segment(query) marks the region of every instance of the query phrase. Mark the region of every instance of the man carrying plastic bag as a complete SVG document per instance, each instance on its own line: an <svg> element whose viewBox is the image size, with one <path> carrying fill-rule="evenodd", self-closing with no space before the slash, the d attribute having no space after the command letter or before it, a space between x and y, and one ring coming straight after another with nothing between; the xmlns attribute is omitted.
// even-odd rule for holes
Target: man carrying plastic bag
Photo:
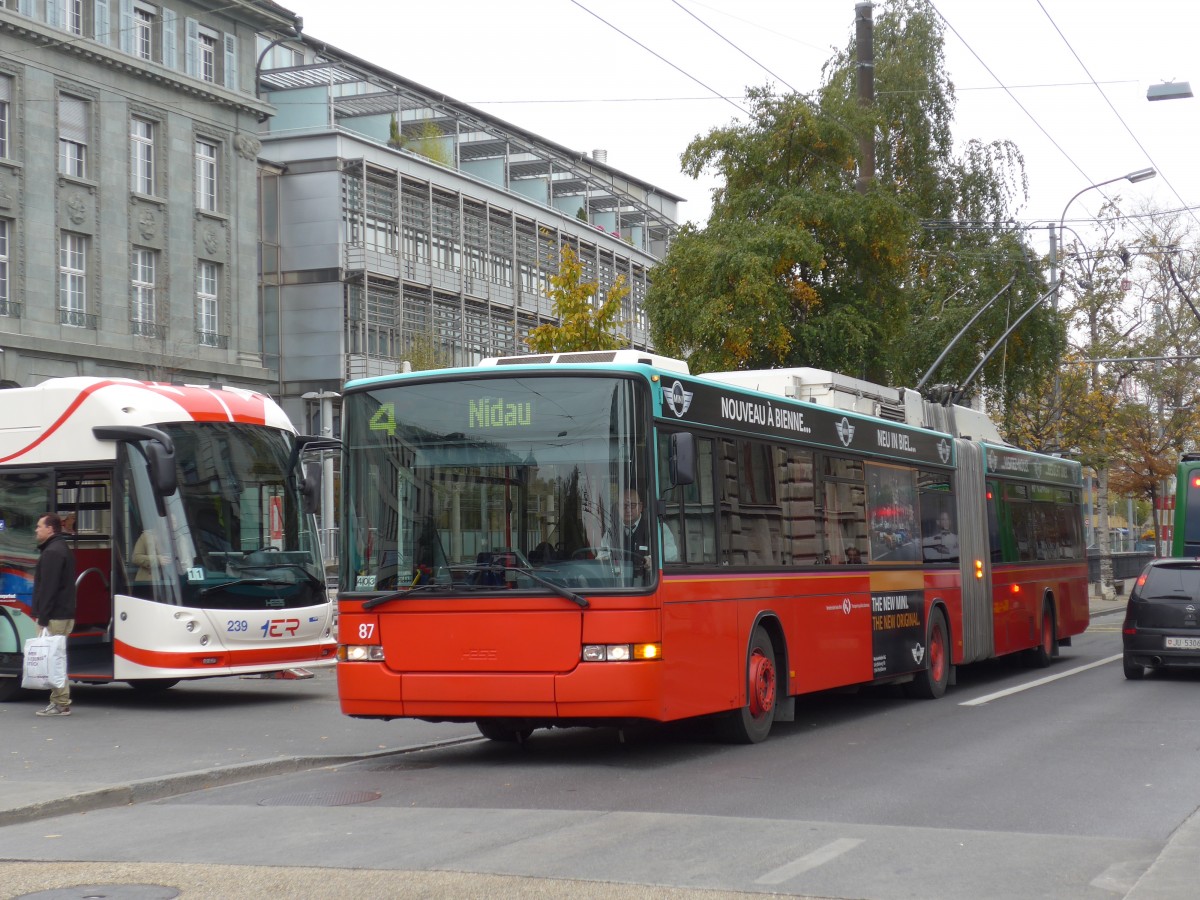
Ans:
<svg viewBox="0 0 1200 900"><path fill-rule="evenodd" d="M40 555L35 569L32 599L32 612L39 625L51 636L61 636L61 641L52 641L61 647L47 646L45 652L62 654L59 667L51 665L47 674L51 688L49 706L37 711L37 716L68 716L72 713L69 684L66 678L65 647L66 639L73 629L76 610L75 571L74 556L67 541L62 535L62 521L56 514L48 513L40 517L36 525L35 534ZM49 675L56 667L61 673L61 677ZM41 638L28 640L26 652L30 650L29 645Z"/></svg>

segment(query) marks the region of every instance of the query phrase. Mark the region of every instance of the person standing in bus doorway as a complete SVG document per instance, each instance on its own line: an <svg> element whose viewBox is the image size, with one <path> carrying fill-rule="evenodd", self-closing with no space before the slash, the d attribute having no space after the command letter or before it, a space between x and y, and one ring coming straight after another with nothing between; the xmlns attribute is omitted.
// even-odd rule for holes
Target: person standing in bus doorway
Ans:
<svg viewBox="0 0 1200 900"><path fill-rule="evenodd" d="M34 529L39 553L34 573L32 600L32 613L40 627L48 629L50 634L69 636L73 628L76 611L75 562L67 540L62 533L62 521L56 514L46 513L39 518ZM71 712L71 701L68 681L60 688L51 689L49 706L37 711L37 716L69 716Z"/></svg>

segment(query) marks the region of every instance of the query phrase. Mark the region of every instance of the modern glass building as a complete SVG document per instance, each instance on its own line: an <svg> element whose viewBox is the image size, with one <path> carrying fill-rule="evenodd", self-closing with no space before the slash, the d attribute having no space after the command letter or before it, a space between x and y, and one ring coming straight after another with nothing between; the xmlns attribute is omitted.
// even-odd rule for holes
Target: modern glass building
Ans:
<svg viewBox="0 0 1200 900"><path fill-rule="evenodd" d="M283 396L336 389L345 379L394 372L404 363L470 364L486 356L529 352L523 341L533 327L554 320L548 292L565 244L583 261L585 281L594 281L603 293L622 275L631 288L622 315L625 336L633 347L646 347L649 334L643 308L648 272L675 234L679 198L608 165L603 151L579 153L313 39L275 40L260 38L259 89L276 113L261 124L262 157L275 165L262 173L265 333L279 345L265 348L268 359L278 355Z"/></svg>

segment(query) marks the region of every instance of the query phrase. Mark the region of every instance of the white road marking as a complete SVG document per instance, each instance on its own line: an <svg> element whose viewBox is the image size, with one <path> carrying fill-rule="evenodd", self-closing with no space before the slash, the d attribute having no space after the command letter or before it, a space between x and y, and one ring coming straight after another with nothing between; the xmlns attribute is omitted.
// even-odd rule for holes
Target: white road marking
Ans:
<svg viewBox="0 0 1200 900"><path fill-rule="evenodd" d="M779 884L805 872L818 867L855 848L862 843L863 839L841 838L789 863L780 866L756 879L756 884Z"/></svg>
<svg viewBox="0 0 1200 900"><path fill-rule="evenodd" d="M1122 659L1122 654L1117 654L1100 660L1018 686L1010 688L960 703L961 706L977 706L1014 694L1027 690L1104 665Z"/></svg>

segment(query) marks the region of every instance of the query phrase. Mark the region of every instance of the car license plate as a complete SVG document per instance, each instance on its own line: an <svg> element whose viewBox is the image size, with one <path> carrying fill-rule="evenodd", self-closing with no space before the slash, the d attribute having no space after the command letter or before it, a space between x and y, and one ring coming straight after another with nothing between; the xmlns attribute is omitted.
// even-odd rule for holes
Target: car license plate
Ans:
<svg viewBox="0 0 1200 900"><path fill-rule="evenodd" d="M1165 648L1170 649L1177 649L1200 650L1200 637L1165 637Z"/></svg>

